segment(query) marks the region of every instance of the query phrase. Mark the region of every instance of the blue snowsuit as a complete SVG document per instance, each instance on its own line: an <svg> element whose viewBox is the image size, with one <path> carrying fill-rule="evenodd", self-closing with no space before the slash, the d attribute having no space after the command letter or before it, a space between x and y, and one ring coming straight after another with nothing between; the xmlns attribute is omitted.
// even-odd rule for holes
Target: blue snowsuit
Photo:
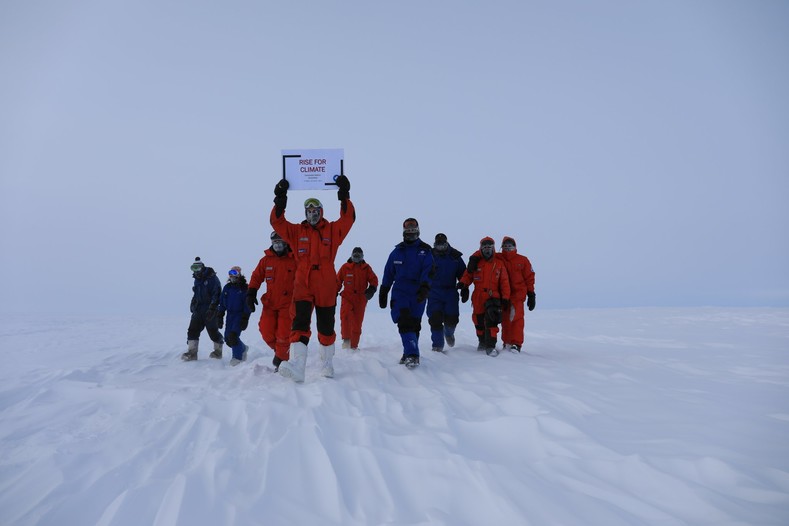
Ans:
<svg viewBox="0 0 789 526"><path fill-rule="evenodd" d="M240 339L240 334L246 327L242 327L242 320L248 321L251 311L246 301L246 297L248 286L246 280L242 278L242 280L234 283L229 281L222 289L218 314L220 316L227 312L227 317L225 323L225 331L224 335L226 343L232 348L233 358L241 360L246 346Z"/></svg>
<svg viewBox="0 0 789 526"><path fill-rule="evenodd" d="M443 349L445 335L451 338L459 321L459 295L456 286L466 269L466 265L462 259L462 253L450 246L443 254L433 250L433 254L435 270L427 303L428 322L431 328L431 335L433 348Z"/></svg>
<svg viewBox="0 0 789 526"><path fill-rule="evenodd" d="M214 270L210 267L205 267L202 272L194 276L193 295L190 308L192 314L187 333L187 340L198 340L202 330L206 329L212 342L223 343L223 339L217 325L217 317L213 315L210 319L206 318L209 311L216 311L219 305L221 289L221 284Z"/></svg>
<svg viewBox="0 0 789 526"><path fill-rule="evenodd" d="M415 355L419 357L418 338L421 327L421 319L424 313L426 302L417 302L417 292L421 284L431 285L433 270L433 260L431 247L427 244L418 239L412 243L400 242L390 254L383 273L381 289L392 290L390 306L390 312L393 322L397 324L403 345L404 355Z"/></svg>

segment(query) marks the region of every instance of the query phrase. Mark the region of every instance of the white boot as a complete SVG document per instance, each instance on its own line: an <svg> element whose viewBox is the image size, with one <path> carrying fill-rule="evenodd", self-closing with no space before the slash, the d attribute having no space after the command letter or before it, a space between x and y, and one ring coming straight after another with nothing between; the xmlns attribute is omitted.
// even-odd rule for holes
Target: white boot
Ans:
<svg viewBox="0 0 789 526"><path fill-rule="evenodd" d="M198 340L187 340L188 348L187 352L183 353L181 357L183 361L188 361L197 360L198 348Z"/></svg>
<svg viewBox="0 0 789 526"><path fill-rule="evenodd" d="M328 378L332 378L334 375L334 370L332 361L335 351L335 346L333 342L330 346L319 345L319 356L322 364L321 375Z"/></svg>
<svg viewBox="0 0 789 526"><path fill-rule="evenodd" d="M307 355L307 346L301 342L296 342L291 344L289 355L289 360L281 362L279 369L279 374L296 382L303 382L305 377L305 371Z"/></svg>

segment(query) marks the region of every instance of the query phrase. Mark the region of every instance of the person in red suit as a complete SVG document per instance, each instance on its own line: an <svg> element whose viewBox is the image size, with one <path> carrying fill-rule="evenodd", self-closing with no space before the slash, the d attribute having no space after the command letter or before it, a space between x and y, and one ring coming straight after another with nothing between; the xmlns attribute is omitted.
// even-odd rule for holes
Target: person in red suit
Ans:
<svg viewBox="0 0 789 526"><path fill-rule="evenodd" d="M289 182L283 178L275 187L275 203L270 215L270 222L273 228L293 249L297 267L294 286L294 302L295 311L291 330L289 360L281 363L279 369L280 374L297 382L304 382L308 343L311 336L310 326L313 310L315 311L322 377L334 377L333 360L336 336L334 331L337 293L336 271L334 263L338 249L355 222L355 208L350 199L350 183L346 175L339 175L335 181L338 187L338 198L341 203L339 219L330 222L323 217L323 205L317 198L309 198L304 203L305 220L299 223L292 223L285 218Z"/></svg>
<svg viewBox="0 0 789 526"><path fill-rule="evenodd" d="M354 351L358 349L367 302L374 296L378 286L378 278L370 265L365 262L362 247L354 247L350 258L341 267L337 275L337 282L341 290L340 295L342 299L340 312L342 344L342 348L349 348Z"/></svg>
<svg viewBox="0 0 789 526"><path fill-rule="evenodd" d="M503 345L503 349L508 349L512 352L520 352L524 341L525 312L524 307L524 301L529 311L533 311L536 305L535 282L535 273L529 259L524 255L518 254L515 240L511 237L505 236L502 241L501 252L497 253L496 257L502 260L508 273L511 291L510 298L510 307L503 312L501 333Z"/></svg>
<svg viewBox="0 0 789 526"><path fill-rule="evenodd" d="M496 349L498 326L501 322L502 310L509 308L510 286L508 274L503 262L495 257L495 241L489 237L485 237L480 242L480 249L471 256L465 273L459 281L457 287L462 291L474 284L474 289L471 296L473 312L472 316L479 341L478 350L484 350L489 356L498 356L498 350Z"/></svg>
<svg viewBox="0 0 789 526"><path fill-rule="evenodd" d="M262 284L266 283L266 291L260 298L262 305L258 327L264 341L274 351L275 355L272 363L277 371L282 361L287 361L289 357L290 335L293 317L293 297L296 263L290 246L275 232L271 232L271 247L265 250L264 255L251 275L246 300L250 309L253 313L258 302L257 293Z"/></svg>

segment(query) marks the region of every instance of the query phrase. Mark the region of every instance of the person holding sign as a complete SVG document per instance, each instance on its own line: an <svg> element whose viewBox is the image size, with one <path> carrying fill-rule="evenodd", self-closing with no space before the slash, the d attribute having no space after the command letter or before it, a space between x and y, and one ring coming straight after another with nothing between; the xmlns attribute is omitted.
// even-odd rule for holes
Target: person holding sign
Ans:
<svg viewBox="0 0 789 526"><path fill-rule="evenodd" d="M289 184L287 179L280 180L275 187L274 206L270 215L270 222L274 230L292 247L296 261L296 270L294 289L295 314L291 328L289 360L280 363L279 374L298 382L304 382L308 343L311 337L310 322L315 309L320 356L322 365L321 376L334 377L333 361L336 335L334 330L337 292L337 280L334 262L339 247L349 232L355 220L355 208L350 199L350 183L346 175L338 175L335 181L338 188L337 196L341 203L340 218L329 223L323 216L323 205L317 198L309 198L304 202L305 220L300 223L291 223L285 217Z"/></svg>

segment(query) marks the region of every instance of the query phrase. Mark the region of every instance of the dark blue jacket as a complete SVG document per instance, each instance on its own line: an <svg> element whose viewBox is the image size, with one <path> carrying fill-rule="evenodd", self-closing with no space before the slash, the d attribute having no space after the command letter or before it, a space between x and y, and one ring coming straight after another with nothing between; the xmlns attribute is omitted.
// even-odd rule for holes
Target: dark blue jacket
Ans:
<svg viewBox="0 0 789 526"><path fill-rule="evenodd" d="M194 279L193 292L193 297L191 303L191 313L203 314L210 308L218 308L220 300L221 284L212 267L205 267L200 276Z"/></svg>
<svg viewBox="0 0 789 526"><path fill-rule="evenodd" d="M431 284L433 272L433 259L431 247L427 244L418 239L410 244L403 242L399 243L390 254L385 266L381 286L388 288L392 287L392 298L416 296L416 292L421 283Z"/></svg>
<svg viewBox="0 0 789 526"><path fill-rule="evenodd" d="M243 280L236 283L229 283L225 284L222 290L218 314L220 316L227 311L227 317L225 323L225 330L227 336L234 331L238 336L242 331L241 326L243 317L248 318L251 313L246 301L246 294L249 286L244 278Z"/></svg>
<svg viewBox="0 0 789 526"><path fill-rule="evenodd" d="M458 281L462 276L466 269L466 265L462 258L462 253L450 246L448 250L442 254L433 253L435 271L428 299L434 301L453 302L457 303L458 299L458 292L456 286Z"/></svg>

